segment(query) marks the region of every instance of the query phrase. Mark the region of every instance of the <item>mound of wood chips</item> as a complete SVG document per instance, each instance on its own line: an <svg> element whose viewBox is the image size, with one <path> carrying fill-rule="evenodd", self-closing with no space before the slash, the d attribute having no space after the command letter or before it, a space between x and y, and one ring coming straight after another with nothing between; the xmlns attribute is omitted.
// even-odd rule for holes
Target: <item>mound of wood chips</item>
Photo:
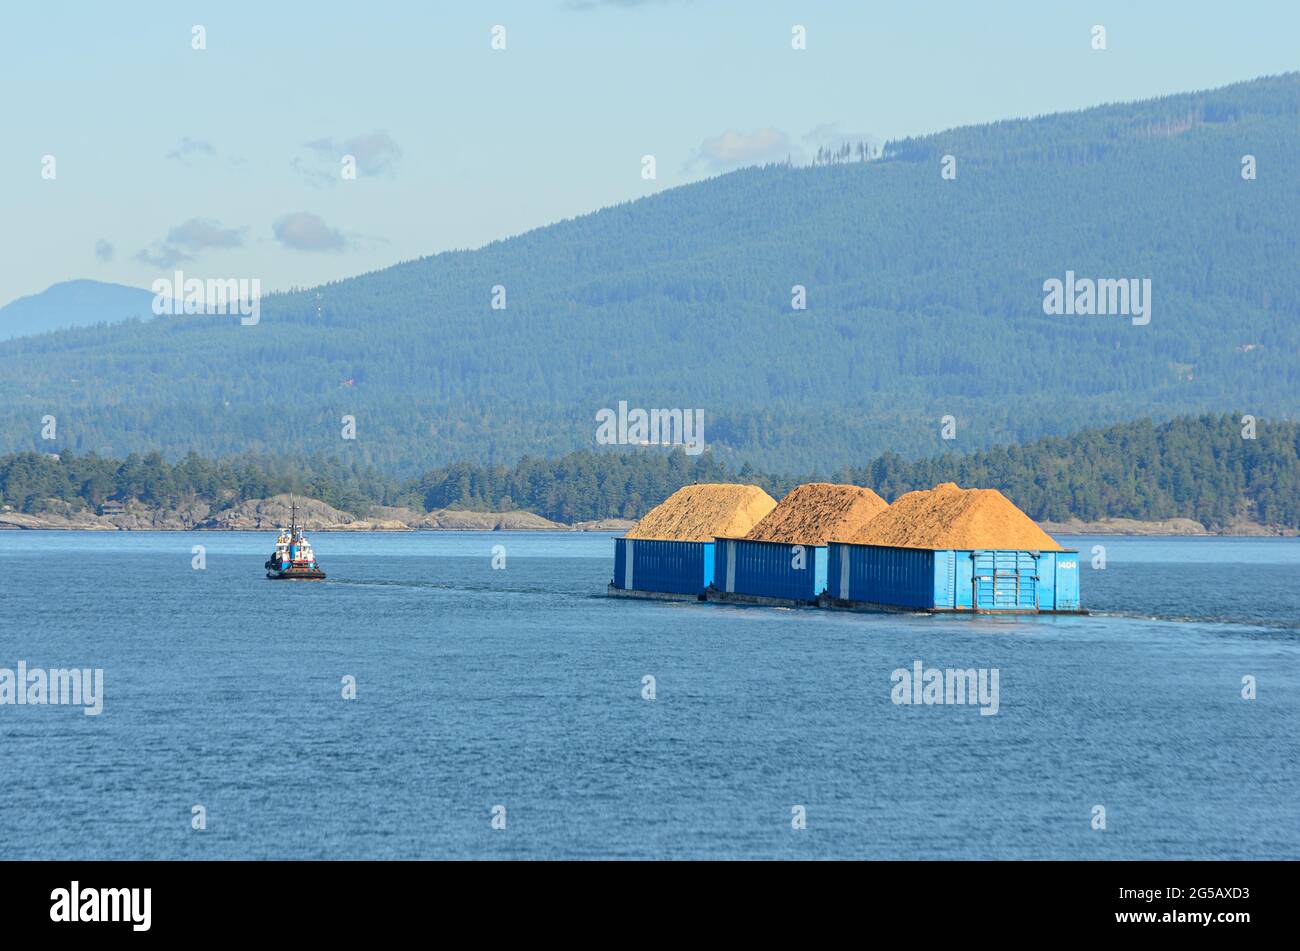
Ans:
<svg viewBox="0 0 1300 951"><path fill-rule="evenodd" d="M963 489L952 483L943 483L930 490L921 490L903 494L882 513L859 531L834 539L853 543L898 547L959 550L996 549L1059 551L1064 550L1031 519L998 491L993 489Z"/></svg>
<svg viewBox="0 0 1300 951"><path fill-rule="evenodd" d="M653 539L687 541L711 541L716 537L742 537L776 506L776 501L758 486L741 484L703 483L683 487L668 497L664 502L650 510L625 537L635 539Z"/></svg>
<svg viewBox="0 0 1300 951"><path fill-rule="evenodd" d="M887 503L871 489L857 486L825 483L809 483L798 486L789 492L774 509L744 536L748 540L771 541L814 546L825 545L828 540L842 538L862 530L880 513L887 508Z"/></svg>

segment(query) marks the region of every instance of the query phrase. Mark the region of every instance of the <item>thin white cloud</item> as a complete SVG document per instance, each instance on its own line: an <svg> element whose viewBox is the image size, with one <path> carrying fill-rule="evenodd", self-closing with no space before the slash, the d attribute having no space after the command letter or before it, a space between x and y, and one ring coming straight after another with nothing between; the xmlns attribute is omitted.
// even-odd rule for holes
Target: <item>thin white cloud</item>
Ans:
<svg viewBox="0 0 1300 951"><path fill-rule="evenodd" d="M184 164L188 164L185 160L194 155L211 157L216 155L216 149L211 143L205 140L185 136L180 141L176 148L169 152L166 157L170 160L180 161Z"/></svg>
<svg viewBox="0 0 1300 951"><path fill-rule="evenodd" d="M245 228L227 228L214 219L192 218L170 229L165 238L138 252L135 259L154 266L167 267L193 259L203 252L212 249L231 249L243 246Z"/></svg>
<svg viewBox="0 0 1300 951"><path fill-rule="evenodd" d="M351 156L355 161L357 177L394 177L403 152L399 144L383 129L345 139L324 138L305 143L304 147L310 153L307 158L297 157L291 163L293 168L314 184L335 184L343 180L341 173L344 156Z"/></svg>
<svg viewBox="0 0 1300 951"><path fill-rule="evenodd" d="M346 250L353 245L351 240L339 230L330 226L317 215L303 211L285 215L275 221L272 228L275 239L288 249L309 252L334 252Z"/></svg>
<svg viewBox="0 0 1300 951"><path fill-rule="evenodd" d="M791 156L797 150L787 133L773 127L765 127L746 133L730 130L704 140L688 162L688 169L701 166L720 171L747 165L781 161Z"/></svg>

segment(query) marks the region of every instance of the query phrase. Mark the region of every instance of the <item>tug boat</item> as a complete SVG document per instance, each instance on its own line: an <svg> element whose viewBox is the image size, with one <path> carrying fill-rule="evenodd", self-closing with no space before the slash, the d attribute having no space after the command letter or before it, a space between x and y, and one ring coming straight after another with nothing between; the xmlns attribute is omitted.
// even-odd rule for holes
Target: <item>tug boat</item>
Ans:
<svg viewBox="0 0 1300 951"><path fill-rule="evenodd" d="M273 580L324 580L326 575L317 562L313 550L302 529L296 522L296 503L291 507L291 521L288 529L281 528L276 543L275 551L265 564L267 578Z"/></svg>

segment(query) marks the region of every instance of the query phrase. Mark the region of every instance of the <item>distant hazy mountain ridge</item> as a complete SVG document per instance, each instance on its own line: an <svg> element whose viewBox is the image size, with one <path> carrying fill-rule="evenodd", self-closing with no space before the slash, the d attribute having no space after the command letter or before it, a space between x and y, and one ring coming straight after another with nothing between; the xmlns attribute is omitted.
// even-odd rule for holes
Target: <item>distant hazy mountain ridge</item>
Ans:
<svg viewBox="0 0 1300 951"><path fill-rule="evenodd" d="M84 279L58 283L38 294L19 298L0 308L0 340L70 328L117 322L131 318L152 319L153 294L148 290Z"/></svg>

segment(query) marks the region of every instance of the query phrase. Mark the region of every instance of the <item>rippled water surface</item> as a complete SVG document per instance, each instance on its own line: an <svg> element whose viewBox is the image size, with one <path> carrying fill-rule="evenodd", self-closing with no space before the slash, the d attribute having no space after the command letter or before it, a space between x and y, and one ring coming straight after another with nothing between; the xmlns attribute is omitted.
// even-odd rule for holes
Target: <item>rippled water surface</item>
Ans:
<svg viewBox="0 0 1300 951"><path fill-rule="evenodd" d="M102 667L105 710L93 718L72 707L0 705L0 857L1084 857L1300 857L1300 540L1072 538L1087 564L1104 544L1106 570L1084 570L1083 598L1093 617L941 618L618 601L602 597L613 566L611 536L586 534L317 534L313 540L330 580L313 584L264 580L271 534L0 532L0 668ZM983 717L976 706L904 706L890 702L892 670L924 666L999 669L999 713ZM206 570L191 569L192 545L205 546ZM190 829L195 804L207 810L207 830ZM1241 698L1244 676L1257 678L1258 699ZM806 808L807 829L791 829L792 807ZM356 677L357 699L341 698L343 677ZM505 806L506 829L491 828L493 806ZM491 568L494 545L505 546L506 569ZM1106 830L1090 825L1096 805L1106 808ZM656 700L642 699L644 677L655 677Z"/></svg>

